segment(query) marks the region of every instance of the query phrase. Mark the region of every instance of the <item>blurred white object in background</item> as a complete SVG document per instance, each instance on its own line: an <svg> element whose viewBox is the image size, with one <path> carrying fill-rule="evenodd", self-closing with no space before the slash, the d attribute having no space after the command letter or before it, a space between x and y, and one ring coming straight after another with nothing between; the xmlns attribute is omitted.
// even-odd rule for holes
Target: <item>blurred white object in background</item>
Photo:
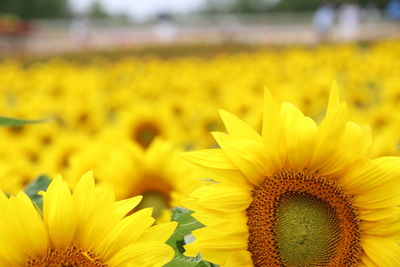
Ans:
<svg viewBox="0 0 400 267"><path fill-rule="evenodd" d="M167 43L171 42L175 39L177 32L177 30L172 18L172 16L168 13L160 13L158 16L157 23L154 28L154 32L156 39L162 43Z"/></svg>
<svg viewBox="0 0 400 267"><path fill-rule="evenodd" d="M338 16L338 37L343 41L353 41L358 39L360 32L360 26L361 8L357 3L353 2L348 2L350 3L345 3L340 6Z"/></svg>
<svg viewBox="0 0 400 267"><path fill-rule="evenodd" d="M85 46L89 39L90 35L90 22L89 18L85 17L81 17L83 18L78 18L72 21L69 31L70 37L78 46Z"/></svg>
<svg viewBox="0 0 400 267"><path fill-rule="evenodd" d="M335 19L335 9L332 3L328 2L324 3L318 8L314 14L313 19L313 26L319 40L320 41L325 41L329 36L331 32L334 25Z"/></svg>

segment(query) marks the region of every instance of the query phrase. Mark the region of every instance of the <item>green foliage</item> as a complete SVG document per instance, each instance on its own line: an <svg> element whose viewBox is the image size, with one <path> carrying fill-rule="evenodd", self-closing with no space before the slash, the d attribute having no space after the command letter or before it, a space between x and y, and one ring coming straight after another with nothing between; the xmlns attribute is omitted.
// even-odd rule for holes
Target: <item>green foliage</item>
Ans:
<svg viewBox="0 0 400 267"><path fill-rule="evenodd" d="M272 8L273 11L296 12L294 11L314 11L318 8L319 4L323 1L319 0L310 0L306 1L290 0L281 0L277 5Z"/></svg>
<svg viewBox="0 0 400 267"><path fill-rule="evenodd" d="M192 217L191 214L194 212L183 208L174 208L172 211L172 215L171 220L179 223L174 233L171 237L167 242L175 251L175 256L172 261L164 266L167 267L209 267L216 266L211 263L202 260L200 256L192 258L183 255L184 251L185 239L187 240L191 236L191 232L204 226Z"/></svg>
<svg viewBox="0 0 400 267"><path fill-rule="evenodd" d="M45 191L49 185L51 180L45 175L41 175L35 180L26 187L24 191L36 206L41 210L43 209L43 200L42 196L38 194L41 191Z"/></svg>
<svg viewBox="0 0 400 267"><path fill-rule="evenodd" d="M220 4L216 1L208 0L205 9L205 13L255 13L278 12L314 12L323 1L324 0L309 0L305 1L293 0L281 0L277 1L271 0L236 0L224 1L224 4ZM377 8L384 8L388 0L359 0L357 1L361 6L366 6L370 4L374 4ZM330 1L338 5L348 2L350 2L345 0L340 0L336 1Z"/></svg>
<svg viewBox="0 0 400 267"><path fill-rule="evenodd" d="M95 1L90 7L88 13L89 13L89 17L94 18L108 18L109 16L109 15L99 1Z"/></svg>
<svg viewBox="0 0 400 267"><path fill-rule="evenodd" d="M70 17L70 11L68 5L68 0L0 0L0 13L7 14L13 14L18 16L23 19L46 18Z"/></svg>
<svg viewBox="0 0 400 267"><path fill-rule="evenodd" d="M0 126L9 126L16 127L21 126L26 124L41 123L47 121L46 119L40 120L26 120L13 118L5 117L0 117Z"/></svg>

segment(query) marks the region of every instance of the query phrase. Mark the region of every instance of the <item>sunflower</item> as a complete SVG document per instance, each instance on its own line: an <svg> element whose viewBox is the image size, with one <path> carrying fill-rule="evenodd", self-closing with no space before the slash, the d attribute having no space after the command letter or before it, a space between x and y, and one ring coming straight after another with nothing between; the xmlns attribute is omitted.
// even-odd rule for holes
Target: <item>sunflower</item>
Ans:
<svg viewBox="0 0 400 267"><path fill-rule="evenodd" d="M199 251L204 259L223 266L400 266L400 208L400 159L396 157L385 157L369 160L365 156L371 144L370 128L348 121L346 103L340 102L337 87L332 86L326 116L319 125L290 103L276 104L269 91L265 90L262 136L233 115L224 111L220 114L229 134L217 132L212 134L221 148L188 152L182 156L204 175L215 181L194 191L186 202L187 207L195 211L194 217L206 226L193 232L196 241L185 246L187 256L195 256Z"/></svg>
<svg viewBox="0 0 400 267"><path fill-rule="evenodd" d="M396 131L392 130L391 128L387 128L387 129L379 131L375 136L374 138L374 142L371 148L369 155L376 156L376 157L381 156L398 156L400 153L400 139Z"/></svg>
<svg viewBox="0 0 400 267"><path fill-rule="evenodd" d="M115 131L107 131L92 142L83 149L71 157L70 164L65 174L70 185L73 189L77 181L73 177L78 177L89 170L93 170L95 178L98 182L112 187L118 200L129 198L138 195L142 195L143 199L138 208L153 207L153 216L157 218L161 217L166 218L170 216L168 210L173 207L182 206L181 200L187 198L193 190L199 186L200 182L194 174L179 157L183 149L161 138L155 138L146 150L126 137L115 135Z"/></svg>
<svg viewBox="0 0 400 267"><path fill-rule="evenodd" d="M160 137L176 141L176 143L181 142L180 138L183 133L179 130L180 126L171 110L161 102L153 102L151 103L143 103L134 105L120 112L120 117L116 124L116 130L120 131L124 135L144 148L148 148L155 137Z"/></svg>
<svg viewBox="0 0 400 267"><path fill-rule="evenodd" d="M83 149L88 146L89 137L83 134L79 133L74 133L66 131L61 131L51 144L44 150L36 150L42 152L40 164L37 168L37 173L34 174L37 175L41 173L45 173L52 177L57 174L66 172L70 165L70 161L73 156L78 153Z"/></svg>
<svg viewBox="0 0 400 267"><path fill-rule="evenodd" d="M143 209L129 216L125 216L130 210L139 204L141 197L139 196L126 200L115 202L112 191L105 187L95 188L94 180L91 173L87 173L80 180L73 193L69 190L68 186L60 177L56 177L49 186L47 191L42 193L44 202L43 213L43 218L26 195L22 192L15 196L8 198L1 192L0 197L0 210L2 215L0 219L0 266L26 266L30 267L69 266L103 266L161 266L171 260L174 254L173 250L164 243L169 237L175 228L175 223L168 223L152 227L154 220L151 216L151 209Z"/></svg>
<svg viewBox="0 0 400 267"><path fill-rule="evenodd" d="M138 195L143 195L143 200L138 207L154 207L153 216L157 218L163 215L169 216L168 210L172 207L182 206L181 200L187 198L191 192L200 185L200 181L196 179L193 172L182 161L178 155L183 151L167 141L157 137L146 150L131 143L129 151L127 145L117 151L110 153L104 161L95 168L95 173L100 183L104 183L111 186L115 191L118 199L123 199Z"/></svg>

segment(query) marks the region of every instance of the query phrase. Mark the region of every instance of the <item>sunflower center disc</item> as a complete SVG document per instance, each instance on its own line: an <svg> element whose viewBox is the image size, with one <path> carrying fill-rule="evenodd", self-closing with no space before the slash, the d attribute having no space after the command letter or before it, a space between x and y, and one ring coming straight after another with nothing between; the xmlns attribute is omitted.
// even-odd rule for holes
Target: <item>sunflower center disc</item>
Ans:
<svg viewBox="0 0 400 267"><path fill-rule="evenodd" d="M152 141L156 136L160 135L160 131L157 126L151 123L147 122L140 125L134 130L133 135L133 139L138 143L144 148L146 148L150 145Z"/></svg>
<svg viewBox="0 0 400 267"><path fill-rule="evenodd" d="M149 174L145 174L141 177L140 182L132 186L133 191L129 191L126 197L130 197L140 195L144 196L139 205L134 209L139 210L145 208L153 207L153 216L157 219L162 215L164 211L170 209L171 207L170 203L171 199L171 193L173 190L173 186L164 178L160 177L156 175Z"/></svg>
<svg viewBox="0 0 400 267"><path fill-rule="evenodd" d="M355 266L359 263L362 252L360 241L360 226L357 211L352 205L352 196L343 192L333 181L320 176L316 173L304 171L283 170L265 178L264 182L259 186L255 187L252 193L253 200L247 211L249 236L248 241L248 249L252 255L254 267L271 266L311 267L318 266Z"/></svg>
<svg viewBox="0 0 400 267"><path fill-rule="evenodd" d="M145 208L153 207L153 212L152 217L157 218L161 217L163 211L169 209L169 205L168 201L163 195L158 192L154 191L150 191L150 192L143 193L143 198L137 208L139 210Z"/></svg>
<svg viewBox="0 0 400 267"><path fill-rule="evenodd" d="M283 262L290 266L301 266L320 265L329 261L337 244L338 238L339 229L336 215L334 209L326 203L311 195L295 193L288 193L280 198L278 204L276 212L276 224L274 230L276 237L278 252L281 257Z"/></svg>
<svg viewBox="0 0 400 267"><path fill-rule="evenodd" d="M33 259L28 261L26 265L28 267L106 267L109 265L101 263L99 259L96 256L89 252L85 252L75 247L73 247L63 250L53 249L49 249L46 256L39 260Z"/></svg>

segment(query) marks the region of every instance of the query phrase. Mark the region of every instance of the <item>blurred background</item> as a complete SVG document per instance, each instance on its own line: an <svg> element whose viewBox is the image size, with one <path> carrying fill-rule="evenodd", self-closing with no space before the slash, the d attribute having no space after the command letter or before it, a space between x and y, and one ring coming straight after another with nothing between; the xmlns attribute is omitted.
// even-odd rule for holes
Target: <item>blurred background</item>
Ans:
<svg viewBox="0 0 400 267"><path fill-rule="evenodd" d="M280 101L290 101L319 123L323 117L332 81L337 80L343 99L348 103L351 120L363 125L371 125L374 140L367 156L399 155L400 133L400 0L329 1L307 0L149 0L143 1L121 0L0 0L0 116L28 119L49 119L44 123L12 127L0 127L0 189L8 193L18 192L42 173L51 177L61 173L72 187L83 173L93 169L97 182L113 185L119 199L139 194L146 195L144 203L169 208L175 206L199 184L198 175L188 170L177 156L183 151L218 147L209 132L225 130L218 113L219 108L230 111L259 132L262 124L264 86L268 85L274 97Z"/></svg>
<svg viewBox="0 0 400 267"><path fill-rule="evenodd" d="M203 0L153 0L141 1L119 0L2 0L0 4L0 48L2 52L19 51L29 51L47 53L75 50L85 48L93 48L97 49L168 43L214 43L277 44L291 44L295 43L310 44L322 41L335 41L370 40L398 36L400 31L400 3L396 0L327 1L313 0L306 1L288 0L223 0L219 1Z"/></svg>

